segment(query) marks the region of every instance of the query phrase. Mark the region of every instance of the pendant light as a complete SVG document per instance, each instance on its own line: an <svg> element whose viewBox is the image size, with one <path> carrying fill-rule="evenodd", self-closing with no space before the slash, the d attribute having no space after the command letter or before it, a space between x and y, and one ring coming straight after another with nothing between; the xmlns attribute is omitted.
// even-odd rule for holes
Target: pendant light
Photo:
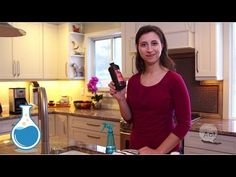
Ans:
<svg viewBox="0 0 236 177"><path fill-rule="evenodd" d="M0 37L17 37L26 35L26 32L24 30L20 29L14 27L8 23L4 22L0 22Z"/></svg>

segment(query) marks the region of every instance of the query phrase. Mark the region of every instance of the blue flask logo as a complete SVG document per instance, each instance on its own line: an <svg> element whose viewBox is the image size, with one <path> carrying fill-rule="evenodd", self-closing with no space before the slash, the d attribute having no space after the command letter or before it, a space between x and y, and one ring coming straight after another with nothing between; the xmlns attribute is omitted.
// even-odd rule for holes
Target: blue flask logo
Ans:
<svg viewBox="0 0 236 177"><path fill-rule="evenodd" d="M40 131L38 127L31 118L30 114L30 110L32 107L32 105L20 105L20 106L22 109L22 116L15 126L13 128L11 132L11 137L14 144L19 148L24 150L28 150L33 148L39 143L41 135Z"/></svg>

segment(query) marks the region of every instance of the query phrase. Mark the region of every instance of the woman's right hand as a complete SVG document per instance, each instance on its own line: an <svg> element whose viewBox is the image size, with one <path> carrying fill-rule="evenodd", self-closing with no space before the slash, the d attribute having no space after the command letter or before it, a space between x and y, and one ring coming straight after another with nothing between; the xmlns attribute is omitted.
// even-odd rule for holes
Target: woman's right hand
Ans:
<svg viewBox="0 0 236 177"><path fill-rule="evenodd" d="M125 98L126 87L119 91L118 92L115 88L114 82L112 80L108 85L110 89L110 95L112 96L119 101L120 100L126 99Z"/></svg>

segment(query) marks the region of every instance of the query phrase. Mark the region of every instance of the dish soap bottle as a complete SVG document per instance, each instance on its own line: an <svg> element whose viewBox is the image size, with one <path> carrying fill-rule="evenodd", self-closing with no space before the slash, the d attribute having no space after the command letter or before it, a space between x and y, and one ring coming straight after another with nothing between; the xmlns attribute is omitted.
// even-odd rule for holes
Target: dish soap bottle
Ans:
<svg viewBox="0 0 236 177"><path fill-rule="evenodd" d="M126 83L123 77L121 72L120 71L119 66L115 64L113 63L114 62L110 63L110 68L109 66L108 70L111 76L113 82L114 82L116 89L117 90L121 90L126 87Z"/></svg>
<svg viewBox="0 0 236 177"><path fill-rule="evenodd" d="M116 151L115 141L114 138L113 129L113 125L109 123L105 122L104 121L102 130L103 132L104 128L107 128L108 130L107 139L106 152L107 154L111 154Z"/></svg>

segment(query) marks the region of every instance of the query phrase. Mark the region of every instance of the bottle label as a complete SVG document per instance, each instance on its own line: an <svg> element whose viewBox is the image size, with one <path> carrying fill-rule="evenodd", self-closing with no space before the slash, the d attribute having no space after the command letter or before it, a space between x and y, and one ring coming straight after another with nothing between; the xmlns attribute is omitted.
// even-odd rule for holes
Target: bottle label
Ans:
<svg viewBox="0 0 236 177"><path fill-rule="evenodd" d="M121 72L119 71L121 70L116 69L115 72L117 76L117 78L119 82L124 81L124 79Z"/></svg>

